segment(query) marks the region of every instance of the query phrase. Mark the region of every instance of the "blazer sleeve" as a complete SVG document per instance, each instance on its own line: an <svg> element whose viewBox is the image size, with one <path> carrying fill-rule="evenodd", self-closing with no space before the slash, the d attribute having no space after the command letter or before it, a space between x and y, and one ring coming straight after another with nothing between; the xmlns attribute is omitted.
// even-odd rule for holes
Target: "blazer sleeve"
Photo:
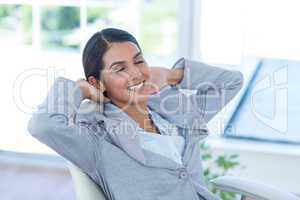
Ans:
<svg viewBox="0 0 300 200"><path fill-rule="evenodd" d="M59 154L74 163L87 173L93 171L96 161L97 155L95 149L100 149L100 144L104 138L94 131L90 131L87 123L75 123L75 119L77 111L78 110L82 100L82 94L79 88L76 86L76 82L63 78L56 79L49 92L45 101L39 106L37 111L32 116L28 124L28 130L31 135L54 150Z"/></svg>
<svg viewBox="0 0 300 200"><path fill-rule="evenodd" d="M196 90L196 94L190 96L192 103L195 105L196 109L205 120L207 123L237 94L243 85L243 76L241 72L234 70L227 70L222 68L209 65L208 64L183 58L181 58L173 65L172 69L182 68L184 71L184 76L180 83L176 87L183 89Z"/></svg>

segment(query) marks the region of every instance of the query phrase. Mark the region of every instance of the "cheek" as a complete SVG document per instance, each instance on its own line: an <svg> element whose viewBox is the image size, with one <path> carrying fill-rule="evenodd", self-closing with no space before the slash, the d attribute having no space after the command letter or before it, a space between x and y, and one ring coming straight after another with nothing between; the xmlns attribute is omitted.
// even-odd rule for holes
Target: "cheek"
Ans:
<svg viewBox="0 0 300 200"><path fill-rule="evenodd" d="M143 67L141 71L142 71L143 74L146 78L147 80L150 76L150 68L148 66L144 66L146 67Z"/></svg>
<svg viewBox="0 0 300 200"><path fill-rule="evenodd" d="M126 87L127 83L126 79L118 75L113 76L109 77L110 78L106 80L106 84L107 92L113 94L118 94L120 90L120 89L124 89Z"/></svg>

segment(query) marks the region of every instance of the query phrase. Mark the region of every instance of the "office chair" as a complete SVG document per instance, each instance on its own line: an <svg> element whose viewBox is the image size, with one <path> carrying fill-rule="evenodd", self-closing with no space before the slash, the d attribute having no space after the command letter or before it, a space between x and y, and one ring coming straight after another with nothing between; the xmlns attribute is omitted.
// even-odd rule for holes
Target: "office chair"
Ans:
<svg viewBox="0 0 300 200"><path fill-rule="evenodd" d="M219 189L223 191L229 192L233 192L241 195L242 200L246 198L246 197L250 197L256 200L300 200L300 198L291 193L287 192L265 184L245 179L239 178L232 176L223 176L215 179L211 181L214 186ZM98 185L76 166L67 160L69 170L73 179L76 196L76 200L108 200L105 196L103 191Z"/></svg>

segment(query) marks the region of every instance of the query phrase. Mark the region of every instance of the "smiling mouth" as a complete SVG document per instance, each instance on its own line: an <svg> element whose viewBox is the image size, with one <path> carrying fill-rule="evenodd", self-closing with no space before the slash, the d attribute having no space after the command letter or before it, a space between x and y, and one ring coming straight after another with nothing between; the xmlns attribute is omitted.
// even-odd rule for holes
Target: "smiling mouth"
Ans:
<svg viewBox="0 0 300 200"><path fill-rule="evenodd" d="M143 86L145 82L146 81L142 81L142 82L133 86L129 86L128 89L130 91L136 91L142 87L143 87Z"/></svg>

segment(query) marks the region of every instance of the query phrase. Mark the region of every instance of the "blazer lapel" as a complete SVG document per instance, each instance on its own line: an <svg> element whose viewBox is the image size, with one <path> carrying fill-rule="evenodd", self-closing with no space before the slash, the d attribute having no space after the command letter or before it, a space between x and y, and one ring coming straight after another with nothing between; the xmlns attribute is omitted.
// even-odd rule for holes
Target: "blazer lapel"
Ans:
<svg viewBox="0 0 300 200"><path fill-rule="evenodd" d="M181 165L174 161L170 159L155 153L142 148L140 144L138 127L137 123L130 118L126 113L116 106L110 103L106 103L104 106L104 114L107 116L106 121L106 128L108 133L110 137L114 143L116 145L123 150L130 156L142 164L146 166L172 169L176 169L181 167Z"/></svg>
<svg viewBox="0 0 300 200"><path fill-rule="evenodd" d="M125 112L113 104L111 103L104 103L104 113L107 117L106 120L106 128L108 133L114 144L123 150L130 156L142 164L147 166L154 167L173 169L177 169L183 166L170 159L150 151L146 150L141 147L140 142L138 128L138 124ZM184 162L188 162L191 155L188 155L189 149L196 143L201 139L205 138L208 134L206 133L208 132L204 121L200 115L196 112L190 112L182 114L179 112L170 115L163 110L165 109L157 109L157 107L153 107L153 100L154 96L151 97L153 98L148 100L150 109L155 111L170 122L175 124L179 129L180 133L185 137L185 144L186 148L183 154L183 158Z"/></svg>
<svg viewBox="0 0 300 200"><path fill-rule="evenodd" d="M203 118L197 110L197 109L188 97L181 92L177 89L170 86L165 86L160 92L150 96L148 101L148 105L151 109L158 113L164 118L178 126L182 128L189 129L199 129L204 131L202 132L207 132L207 128L205 120ZM189 132L193 134L197 134L200 132L195 131Z"/></svg>
<svg viewBox="0 0 300 200"><path fill-rule="evenodd" d="M171 123L175 124L178 128L180 133L185 139L185 148L183 154L183 162L188 164L192 155L190 150L194 148L196 144L197 146L200 140L204 140L208 135L208 129L205 121L201 115L194 106L195 104L191 103L191 100L176 88L172 88L171 86L167 86L157 94L150 96L148 103L149 107Z"/></svg>
<svg viewBox="0 0 300 200"><path fill-rule="evenodd" d="M114 143L116 145L123 150L130 156L141 163L144 164L146 163L146 159L142 150L141 146L139 145L139 141L137 129L137 126L133 121L126 113L116 106L110 103L105 103L104 106L104 114L108 117L106 120L106 128L108 133L110 137Z"/></svg>

